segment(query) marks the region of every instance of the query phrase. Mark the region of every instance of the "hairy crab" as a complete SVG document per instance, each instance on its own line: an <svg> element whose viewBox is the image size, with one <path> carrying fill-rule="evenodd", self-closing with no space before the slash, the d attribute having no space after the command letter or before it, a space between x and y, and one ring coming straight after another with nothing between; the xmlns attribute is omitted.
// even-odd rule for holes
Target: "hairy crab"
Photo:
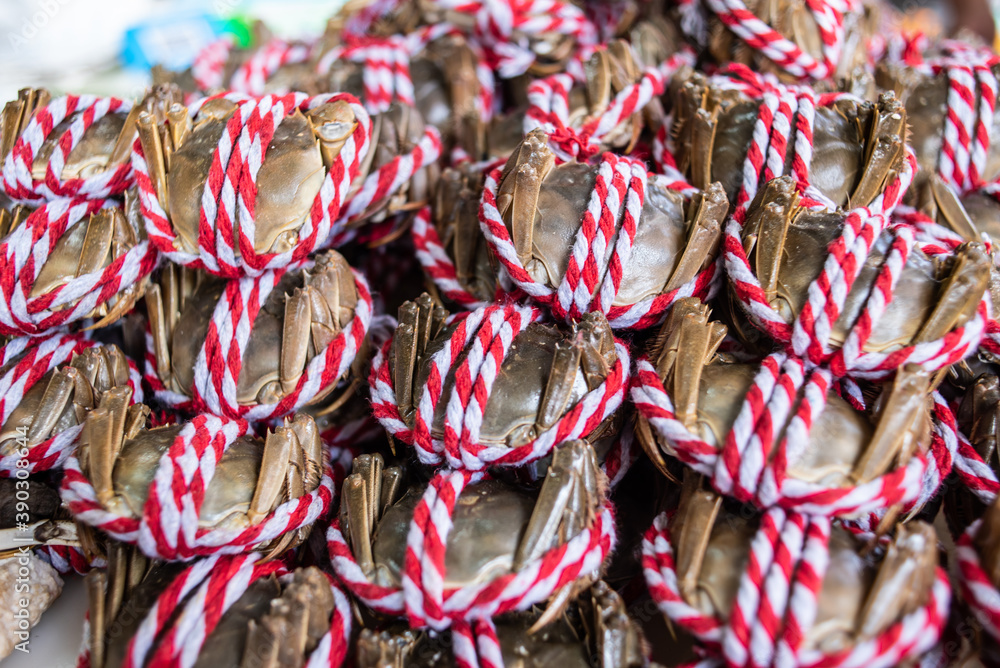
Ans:
<svg viewBox="0 0 1000 668"><path fill-rule="evenodd" d="M343 257L334 250L318 255L311 266L281 273L249 325L240 353L242 362L235 379L235 405L227 405L227 410L248 411L259 406L285 406L295 397L294 403L304 405L319 402L332 394L349 369L301 394L303 376L309 374L312 361L326 354L342 338L354 340L360 311L364 314L362 330L366 331L370 305L367 292ZM206 391L199 381L197 369L212 354L206 341L209 334L225 324L219 322L219 312L234 298L235 282L225 281L196 270L171 265L165 267L145 297L152 339L151 350L155 359L154 376L159 387L183 403L197 397L204 397ZM350 353L350 361L355 360L362 341ZM271 282L256 287L263 291ZM258 279L240 279L244 283Z"/></svg>
<svg viewBox="0 0 1000 668"><path fill-rule="evenodd" d="M600 410L586 408L587 398L615 395L628 361L627 351L614 337L605 319L598 313L588 313L570 327L540 323L541 312L512 305L496 305L452 318L426 294L400 307L399 325L385 353L374 362L372 376L376 417L401 440L414 443L421 458L430 464L445 454L444 442L456 428L463 432L458 446L475 459L501 464L526 463L545 457L555 444L556 433L572 432L593 442L611 433L617 423L613 416L619 403L612 399ZM455 424L449 406L469 399L455 378L468 373L478 375L477 361L482 341L469 341L469 335L478 329L479 336L500 335L509 327L514 327L512 338L499 357L494 379L476 400L482 419L474 426L468 420L463 427ZM501 318L507 322L500 330L493 329ZM470 350L451 360L466 345ZM503 345L498 338L490 346Z"/></svg>
<svg viewBox="0 0 1000 668"><path fill-rule="evenodd" d="M595 581L614 539L606 534L609 516L605 500L607 481L597 464L592 447L582 440L558 445L542 484L528 487L480 475L458 472L438 472L428 484L408 479L414 476L398 466L385 467L381 455L362 455L356 459L354 472L345 480L340 517L327 534L334 569L348 588L374 612L393 617L405 612L373 591L396 592L415 577L407 543L427 511L449 515L447 527L425 534L424 543L413 555L427 568L434 567L443 575L439 586L424 588L421 594L429 603L451 591L442 609L429 608L422 623L438 630L483 616L488 618L548 601L546 610L533 626L540 629L558 617L566 605ZM530 590L524 588L524 578L531 578L543 561L553 576ZM455 503L438 496L442 484L453 487ZM565 553L559 548L572 541L577 547ZM582 548L589 554L584 560L575 550Z"/></svg>
<svg viewBox="0 0 1000 668"><path fill-rule="evenodd" d="M212 560L217 573L207 573L198 564L187 566L150 562L133 550L117 550L106 571L93 571L86 577L89 602L89 632L83 650L93 668L113 668L140 652L149 660L178 654L181 649L194 656L192 665L201 667L268 668L305 666L314 652L330 652L329 644L346 640L331 637L331 618L337 615L338 595L328 576L315 567L286 568L279 562L262 562L243 557ZM178 620L181 614L199 612L197 605L216 606L216 578L237 575L231 569L238 569L243 580L237 584L229 583L232 599L223 604L220 615L205 621L204 635L196 639L179 637L185 630ZM202 601L194 591L177 590L179 585L191 581L208 595ZM147 647L137 643L136 634L153 630ZM156 609L169 606L175 615L156 618ZM332 656L323 656L336 666Z"/></svg>
<svg viewBox="0 0 1000 668"><path fill-rule="evenodd" d="M598 164L571 162L557 165L544 132L538 129L528 135L500 172L490 176L481 209L482 229L504 269L519 287L561 316L578 317L582 311L603 311L614 328L654 325L677 297L695 293L705 294L712 275L724 216L729 205L720 184L707 184L689 200L651 176L647 181L644 166L605 153ZM610 199L602 201L598 193L613 189L618 191L616 200L625 211L611 211ZM606 215L613 219L616 230L604 230ZM600 248L605 250L603 258L590 258ZM589 273L599 274L588 281Z"/></svg>
<svg viewBox="0 0 1000 668"><path fill-rule="evenodd" d="M87 415L76 456L68 462L62 492L69 509L85 523L109 533L115 539L138 544L148 556L169 559L187 559L199 554L211 554L220 549L262 551L274 556L305 541L311 529L311 521L330 500L332 482L317 427L311 417L300 413L262 438L254 436L246 423L202 415L189 422L148 427L150 409L143 404L127 405L131 393L126 389L106 392L99 406ZM214 464L197 483L203 487L192 509L179 524L162 522L160 507L165 503L163 495L191 494L161 482L165 471L177 466L188 450L211 440L219 445L213 452ZM189 536L182 546L164 536L172 530ZM138 525L149 525L154 541L139 535ZM298 518L276 517L278 512L298 514Z"/></svg>
<svg viewBox="0 0 1000 668"><path fill-rule="evenodd" d="M793 180L788 176L769 181L748 209L741 235L749 263L760 283L764 298L778 316L791 327L810 304L811 287L822 272L831 246L843 233L849 214L801 205ZM990 279L991 261L982 242L970 242L958 247L952 255L938 256L926 254L918 244L911 248L892 292L892 297L861 342L861 352L886 353L912 347L922 342L935 341L971 322L976 317ZM839 350L857 330L859 316L870 309L870 295L877 280L881 280L902 231L889 228L875 240L848 292L828 335L826 345ZM785 249L795 249L794 256Z"/></svg>
<svg viewBox="0 0 1000 668"><path fill-rule="evenodd" d="M814 107L811 136L811 162L807 165L809 185L835 207L853 208L870 204L903 168L905 157L905 131L908 119L904 105L890 94L882 94L874 104L845 94L833 96L831 103L819 104L814 93L807 88L790 88L787 93L796 95L799 106L806 107L801 100L809 99ZM697 74L674 86L674 149L678 166L694 186L703 189L715 181L720 181L731 202L737 203L756 126L766 101L757 78L734 74L716 79ZM783 151L785 170L793 169L798 148L794 133L783 146L772 145L769 150ZM748 78L751 85L743 85Z"/></svg>
<svg viewBox="0 0 1000 668"><path fill-rule="evenodd" d="M650 586L662 586L661 575L670 570L676 579L665 585L679 605L669 608L672 620L697 634L730 662L751 651L763 662L782 652L790 665L810 665L827 657L876 656L894 664L931 648L939 636L944 620L935 616L948 602L948 582L938 564L937 538L931 526L918 520L900 525L886 548L873 551L862 539L827 520L773 511L762 517L724 504L722 497L704 488L696 475L686 479L679 507L671 519L661 514L646 540L644 565ZM726 645L703 637L711 622L733 630L745 624L745 639ZM901 625L921 627L919 641L897 641ZM775 632L770 641L757 635L769 625ZM776 552L774 561L764 553L772 549ZM797 597L809 598L808 608ZM753 575L756 563L763 572ZM750 637L759 638L751 646Z"/></svg>
<svg viewBox="0 0 1000 668"><path fill-rule="evenodd" d="M918 493L921 474L912 479L912 471L921 470L934 434L932 427L934 379L930 373L910 364L898 370L893 381L875 389L866 407L841 395L825 370L807 372L801 361L774 353L759 364L737 362L717 352L727 330L724 324L709 320L709 308L691 299L677 303L652 347L650 357L641 359L632 397L641 415L636 435L655 464L669 476L663 453L675 457L708 476L724 492L764 508L776 505L811 508L812 512L853 515L890 506L883 494L914 501ZM737 428L755 398L763 404L763 415L747 431ZM749 434L760 441L759 450L750 443L739 445ZM909 482L900 482L899 471L908 470ZM715 462L725 461L726 476ZM815 504L813 499L825 496L825 500Z"/></svg>
<svg viewBox="0 0 1000 668"><path fill-rule="evenodd" d="M536 612L510 613L496 620L496 632L505 665L538 668L555 664L575 668L629 668L643 665L642 634L628 615L622 598L603 581L598 581L576 600L563 616L540 629L532 628L540 615ZM456 664L446 644L449 639L444 636L391 627L380 631L366 628L361 631L356 644L357 668L402 668L406 666L449 668Z"/></svg>
<svg viewBox="0 0 1000 668"><path fill-rule="evenodd" d="M336 95L309 99L299 95L286 96L278 106L283 112L268 141L258 169L252 176L253 188L244 192L246 181L233 182L241 210L213 216L203 210L206 189L212 188L209 176L235 120L246 105L275 104L278 100L270 96L259 100L235 94L213 96L190 110L178 104L170 107L162 123L149 114L139 114L138 123L141 152L135 159L145 163L145 175L139 178L140 202L152 241L177 261L194 262L200 252L201 216L208 216L210 224L228 229L212 231L228 239L235 256L253 255L242 260L258 271L275 257L304 255L327 239L318 237L324 219L337 217L346 195L346 184L333 181L330 171L346 170L348 179L355 177L366 150L369 118L350 96ZM222 265L214 266L203 257L200 264L218 274L236 276L241 274ZM232 238L249 234L238 243ZM340 192L320 192L331 187Z"/></svg>

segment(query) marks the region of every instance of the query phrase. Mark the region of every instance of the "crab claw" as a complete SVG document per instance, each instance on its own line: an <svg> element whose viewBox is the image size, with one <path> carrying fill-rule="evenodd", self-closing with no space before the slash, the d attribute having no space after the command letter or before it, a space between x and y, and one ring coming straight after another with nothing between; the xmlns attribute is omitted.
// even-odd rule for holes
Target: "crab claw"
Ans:
<svg viewBox="0 0 1000 668"><path fill-rule="evenodd" d="M86 463L87 474L93 485L98 501L106 507L115 503L115 495L112 476L115 464L124 442L126 424L129 414L128 404L132 394L132 389L126 386L110 390L102 395L99 406L88 414L81 433L81 450L85 452L83 459Z"/></svg>
<svg viewBox="0 0 1000 668"><path fill-rule="evenodd" d="M697 599L698 583L705 555L715 522L722 505L722 496L702 486L703 477L690 470L685 470L679 505L671 525L671 542L675 547L676 570L679 588L682 596L691 603Z"/></svg>
<svg viewBox="0 0 1000 668"><path fill-rule="evenodd" d="M287 395L294 391L303 372L308 358L312 315L311 302L307 294L301 288L296 288L292 295L286 295L281 346L280 377L282 392Z"/></svg>
<svg viewBox="0 0 1000 668"><path fill-rule="evenodd" d="M905 153L906 123L906 112L902 103L891 93L882 93L873 111L869 134L866 144L865 160L862 177L850 198L849 207L868 206L885 188L885 184L892 180L902 167Z"/></svg>
<svg viewBox="0 0 1000 668"><path fill-rule="evenodd" d="M522 263L527 263L531 256L534 224L537 204L542 183L555 164L555 156L548 147L548 137L542 129L536 129L527 135L509 159L504 168L498 185L497 206L501 215L510 228L512 240L519 259Z"/></svg>
<svg viewBox="0 0 1000 668"><path fill-rule="evenodd" d="M359 668L403 668L411 664L409 658L419 639L412 630L406 629L397 634L386 630L378 632L365 628L361 632L358 638L356 648L356 663Z"/></svg>
<svg viewBox="0 0 1000 668"><path fill-rule="evenodd" d="M539 557L554 546L572 537L592 524L605 491L606 481L598 467L593 449L586 441L578 440L558 445L553 454L552 461L542 485L533 511L514 557L512 569L518 571L527 563Z"/></svg>

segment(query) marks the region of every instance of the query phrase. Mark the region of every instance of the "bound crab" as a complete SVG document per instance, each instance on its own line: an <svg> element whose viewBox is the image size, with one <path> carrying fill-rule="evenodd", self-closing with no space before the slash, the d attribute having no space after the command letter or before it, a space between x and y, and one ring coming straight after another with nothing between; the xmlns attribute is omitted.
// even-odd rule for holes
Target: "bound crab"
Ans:
<svg viewBox="0 0 1000 668"><path fill-rule="evenodd" d="M876 82L883 89L893 91L906 108L908 121L908 144L913 147L920 168L914 186L922 187L933 174L961 194L997 179L1000 175L1000 143L992 139L1000 136L1000 110L996 104L1000 88L997 78L1000 74L1000 60L989 48L979 48L957 41L947 40L902 62L886 58L876 69Z"/></svg>
<svg viewBox="0 0 1000 668"><path fill-rule="evenodd" d="M540 629L533 628L539 616L536 611L509 613L496 621L496 637L504 665L518 665L527 668L542 668L553 663L574 668L626 668L644 665L643 638L635 623L629 616L622 598L603 581L598 581L576 600L563 616ZM362 629L356 643L356 665L360 668L374 668L411 666L448 668L456 664L446 636L415 632L397 626L382 630Z"/></svg>
<svg viewBox="0 0 1000 668"><path fill-rule="evenodd" d="M99 404L106 393L128 388L141 402L142 396L138 372L117 346L95 344L81 335L56 334L36 339L15 338L0 349L0 388L4 388L0 405L0 477L14 477L20 469L26 468L29 474L60 467L75 447L86 415Z"/></svg>
<svg viewBox="0 0 1000 668"><path fill-rule="evenodd" d="M78 452L67 461L62 487L63 501L80 522L108 534L112 539L136 545L150 558L182 561L209 554L261 551L274 556L301 543L308 537L312 523L330 507L333 490L332 473L313 419L301 414L258 439L245 421L201 415L188 422L152 427L147 426L150 410L143 404L128 405L130 390L116 389L104 394L98 407L89 413L84 423ZM200 464L180 485L174 478L188 460Z"/></svg>
<svg viewBox="0 0 1000 668"><path fill-rule="evenodd" d="M151 333L146 374L162 401L191 410L209 409L214 413L257 420L278 417L327 398L348 375L363 346L371 319L372 299L364 279L336 251L327 251L297 270L267 272L259 277L228 281L186 268L166 266L147 294L146 303ZM246 326L233 331L232 318L246 318ZM202 375L199 369L218 369Z"/></svg>
<svg viewBox="0 0 1000 668"><path fill-rule="evenodd" d="M252 554L233 557L210 557L188 565L151 563L133 551L119 549L106 571L94 571L86 577L89 605L89 625L80 659L91 668L109 668L133 661L137 664L178 661L182 653L196 666L240 667L253 665L267 668L300 667L312 662L339 667L347 650L352 624L347 600L326 574L314 567L290 567L280 561L268 561ZM199 633L192 635L182 620L195 615L202 620Z"/></svg>
<svg viewBox="0 0 1000 668"><path fill-rule="evenodd" d="M631 153L645 127L659 127L665 119L659 96L663 93L666 79L685 61L681 59L645 61L658 64L654 67L645 67L629 43L619 39L597 49L585 64L584 87L574 86L574 78L566 73L557 74L532 82L527 91L529 104L524 121L525 133L540 128L548 133L548 139L559 160L584 160L607 149L620 154Z"/></svg>
<svg viewBox="0 0 1000 668"><path fill-rule="evenodd" d="M11 232L0 241L0 270L13 278L2 287L4 305L0 309L0 333L7 335L37 335L85 319L95 319L94 327L103 327L113 323L130 311L142 296L158 257L156 250L146 239L140 218L128 202L125 209L113 200L76 199L52 200L31 211L22 206L0 213L0 225L11 227Z"/></svg>
<svg viewBox="0 0 1000 668"><path fill-rule="evenodd" d="M374 359L370 380L374 415L393 436L414 447L422 462L433 465L444 461L457 468L481 469L491 466L520 466L545 458L558 443L569 438L586 438L593 442L610 435L618 422L614 417L623 397L630 361L627 348L613 336L606 320L599 313L586 314L572 327L542 324L542 313L537 309L504 303L450 316L426 294L401 306L395 336Z"/></svg>
<svg viewBox="0 0 1000 668"><path fill-rule="evenodd" d="M528 135L503 169L494 170L487 178L480 209L480 226L505 275L518 288L560 318L576 319L589 312L602 312L614 328L643 328L658 323L677 298L709 295L714 276L716 252L728 203L719 183L709 185L687 198L655 177L648 177L644 164L606 152L595 165L573 162L557 165L544 132L537 130Z"/></svg>
<svg viewBox="0 0 1000 668"><path fill-rule="evenodd" d="M743 665L750 655L761 665L813 666L828 662L868 660L895 666L920 656L936 644L947 617L950 593L947 575L938 565L937 539L932 527L920 521L901 524L887 547L874 551L862 540L824 518L774 509L761 516L724 504L722 497L701 487L696 475L686 479L680 505L672 517L662 513L647 533L643 545L643 566L649 588L667 619L693 633L702 644L704 655L721 658L727 665Z"/></svg>
<svg viewBox="0 0 1000 668"><path fill-rule="evenodd" d="M575 440L556 447L545 481L535 490L468 472L440 471L426 484L412 484L399 467L384 467L382 457L362 455L355 461L355 472L345 480L340 518L331 527L327 535L333 568L346 587L374 613L391 617L408 616L411 628L448 629L471 641L474 636L497 643L493 617L549 602L532 627L539 630L558 618L567 605L599 577L601 565L616 541L609 507L604 499L605 480L589 444ZM423 607L403 606L401 590L424 601ZM442 577L435 585L420 577L419 572L432 568Z"/></svg>
<svg viewBox="0 0 1000 668"><path fill-rule="evenodd" d="M180 92L174 87L165 86L152 89L139 104L108 97L67 95L53 100L47 90L26 88L19 91L18 99L7 103L0 117L0 157L3 161L3 191L6 196L18 203L38 205L45 201L63 197L93 199L101 199L121 195L133 182L130 154L135 134L135 120L142 111L159 116L173 103L180 100Z"/></svg>
<svg viewBox="0 0 1000 668"><path fill-rule="evenodd" d="M905 189L905 185L894 183L909 168L904 136L908 119L904 105L889 93L881 95L876 103L864 102L846 93L821 96L808 86L780 86L747 69L734 67L711 79L697 73L674 86L672 149L678 167L695 187L705 189L710 182L719 181L735 208L745 207L769 179L786 174L793 175L807 194L830 208L871 206L888 187Z"/></svg>
<svg viewBox="0 0 1000 668"><path fill-rule="evenodd" d="M327 241L334 232L353 179L359 176L371 142L371 120L353 96L339 94L310 97L300 94L254 98L234 93L209 97L189 109L176 104L167 111L165 120L160 122L150 114L138 115L139 140L133 148L140 207L151 242L172 261L228 277L259 275L262 271L301 261ZM266 147L258 166L239 147L242 142L257 142ZM251 119L267 121L253 124Z"/></svg>
<svg viewBox="0 0 1000 668"><path fill-rule="evenodd" d="M783 80L828 83L838 81L866 67L868 42L880 27L875 8L862 2L826 2L818 3L794 2L782 5L737 0L723 3L715 0L693 0L677 6L678 21L689 37L706 49L708 58L718 64L739 63L776 76Z"/></svg>
<svg viewBox="0 0 1000 668"><path fill-rule="evenodd" d="M948 471L928 470L944 448L939 430L948 426L938 422L931 374L912 364L900 368L891 384L866 390L872 401L856 386L852 392L839 392L828 369L809 370L803 361L779 352L770 355L760 364L736 363L716 353L726 333L726 326L709 320L709 308L693 300L684 300L673 309L649 355L639 360L631 396L640 416L636 434L651 459L670 476L662 455L666 453L709 477L719 491L764 509L776 506L819 515L856 517L900 504L912 511L930 499ZM935 457L927 455L933 443Z"/></svg>
<svg viewBox="0 0 1000 668"><path fill-rule="evenodd" d="M926 253L911 226L892 224L884 214L869 215L867 208L844 213L814 206L798 195L794 181L789 176L769 181L751 204L741 226L731 225L727 233L727 261L734 293L753 325L814 363L828 363L836 374L852 373L860 377L881 378L911 360L934 372L975 352L985 327L991 261L982 242L965 243L949 254ZM850 241L854 240L851 261L829 262ZM796 248L794 260L785 249Z"/></svg>

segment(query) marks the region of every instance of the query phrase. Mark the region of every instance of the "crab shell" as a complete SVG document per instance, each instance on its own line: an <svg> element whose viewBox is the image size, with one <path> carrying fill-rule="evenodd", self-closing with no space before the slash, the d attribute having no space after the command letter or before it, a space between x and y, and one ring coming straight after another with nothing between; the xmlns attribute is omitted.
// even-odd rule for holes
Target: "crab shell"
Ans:
<svg viewBox="0 0 1000 668"><path fill-rule="evenodd" d="M236 387L237 401L242 405L275 403L294 389L307 361L324 350L354 317L360 298L352 269L338 252L330 251L317 257L313 268L286 272L268 296L253 322ZM147 307L153 315L151 322L160 378L174 391L189 395L194 387L197 361L205 341L217 302L224 297L226 281L198 272L168 268L147 296ZM309 403L321 401L331 393L339 382L339 378L318 391Z"/></svg>
<svg viewBox="0 0 1000 668"><path fill-rule="evenodd" d="M536 130L529 134L508 161L498 183L497 204L522 264L535 282L557 289L566 273L583 218L595 187L598 170L596 165L573 162L556 165L544 131ZM651 179L647 184L644 201L628 263L623 267L619 290L611 306L628 306L684 286L714 260L728 203L718 184L712 184L689 205L679 193L661 186Z"/></svg>
<svg viewBox="0 0 1000 668"><path fill-rule="evenodd" d="M918 161L919 169L914 186L919 187L924 177L937 173L939 162L943 149L946 120L950 112L949 99L950 82L946 73L932 75L912 67L889 63L882 63L876 68L875 81L881 89L893 91L905 107L908 121L907 143L913 148ZM980 177L983 182L993 182L1000 174L1000 142L992 141L987 148L985 168ZM1000 131L1000 105L995 105L993 117L988 121L992 126L992 137ZM1000 64L994 64L992 68L994 76L1000 76ZM983 95L983 91L974 91L977 95Z"/></svg>
<svg viewBox="0 0 1000 668"><path fill-rule="evenodd" d="M605 319L599 314L586 314L578 325L567 327L534 322L514 337L507 355L501 364L484 409L478 443L516 448L533 440L543 431L549 428L588 393L602 383L617 360L615 340ZM397 400L405 420L412 420L415 407L434 367L433 356L446 345L459 324L445 324L446 310L434 307L429 297L425 295L414 302L409 302L400 309L400 325L394 337L388 361L396 389ZM447 400L438 401L430 426L432 438L442 438ZM449 397L454 389L456 371L464 356L449 367L442 385L442 397ZM435 329L425 344L409 333L428 321ZM605 429L600 427L587 437L594 440L605 434ZM609 417L604 426L613 422Z"/></svg>
<svg viewBox="0 0 1000 668"><path fill-rule="evenodd" d="M936 576L937 542L933 529L925 523L917 521L899 527L897 536L880 563L875 554L865 548L864 542L837 525L832 528L827 546L829 561L818 592L815 621L802 640L801 651L817 651L827 656L849 650L858 640L877 637L905 615L922 606ZM721 620L728 619L736 602L741 580L749 564L753 540L759 529L757 518L719 508L720 498L709 492L698 491L698 499L683 498L676 520L671 523L671 540L676 554L681 591L687 602L705 615Z"/></svg>
<svg viewBox="0 0 1000 668"><path fill-rule="evenodd" d="M328 578L316 567L303 567L293 571L290 579L269 576L255 580L223 614L210 634L206 637L193 666L200 668L238 668L249 665L265 668L305 665L306 660L329 630L335 603ZM110 668L123 664L131 640L155 603L164 604L159 596L179 574L179 568L172 564L155 565L135 583L130 583L124 599L110 607L113 591L95 595L94 589L105 585L114 575L92 581L91 620L95 617L94 603L101 602L108 610L118 612L110 618L104 635L106 646L102 651L103 662L91 662L92 668ZM175 604L182 606L191 598L187 597Z"/></svg>
<svg viewBox="0 0 1000 668"><path fill-rule="evenodd" d="M862 102L849 96L840 96L832 104L815 106L810 184L837 206L855 207L867 205L882 189L885 182L902 168L905 152L903 143L907 118L903 105L889 94L883 94L876 103ZM763 100L695 74L675 88L674 111L674 131L678 166L695 187L706 188L710 182L720 181L731 203L735 202L743 181L743 171ZM785 157L786 172L795 156L795 142L788 141Z"/></svg>
<svg viewBox="0 0 1000 668"><path fill-rule="evenodd" d="M556 665L572 668L629 668L643 665L641 633L628 615L621 597L603 581L598 581L568 609L562 617L539 629L532 627L540 615L533 612L505 614L494 621L504 665L534 668ZM356 652L357 668L402 668L406 666L449 668L455 664L452 654L439 644L439 639L425 633L416 633L408 629L391 627L386 630L363 629L357 641Z"/></svg>
<svg viewBox="0 0 1000 668"><path fill-rule="evenodd" d="M814 59L821 61L825 59L823 37L810 5L802 0L790 0L780 3L757 0L747 0L746 7L751 13ZM719 65L731 62L741 63L763 72L773 73L784 81L794 82L798 80L730 30L721 18L710 13L707 31L707 52ZM878 28L878 20L865 14L878 9L866 3L864 7L854 8L843 15L843 38L838 62L834 63L835 69L828 78L836 81L867 65L867 47L870 37Z"/></svg>
<svg viewBox="0 0 1000 668"><path fill-rule="evenodd" d="M771 305L786 322L793 323L809 299L810 286L822 272L831 245L842 233L846 214L799 206L792 178L782 177L769 182L750 206L742 233L749 260ZM991 263L982 243L968 243L958 248L955 254L945 262L925 254L918 245L911 249L888 304L862 347L865 352L897 350L920 342L938 339L954 328L963 326L973 318L989 283ZM879 275L892 241L892 235L884 232L875 242L846 298L841 314L832 327L829 336L830 345L840 348L851 333Z"/></svg>
<svg viewBox="0 0 1000 668"><path fill-rule="evenodd" d="M464 487L452 513L445 548L442 584L446 590L482 586L514 573L591 527L605 503L607 480L597 467L595 453L588 443L578 440L557 446L547 477L534 488L490 478L471 482ZM347 539L358 566L372 584L393 589L400 588L408 537L416 510L427 489L427 483L407 482L407 472L397 466L385 467L381 455L362 455L356 459L354 472L344 481L339 530ZM592 581L589 575L584 576L553 595L551 605L538 628L554 618L552 614Z"/></svg>
<svg viewBox="0 0 1000 668"><path fill-rule="evenodd" d="M256 181L254 250L259 254L286 252L295 248L299 240L299 230L310 217L314 202L327 176L327 171L360 121L349 103L340 99L303 112L295 108L283 118L265 150ZM210 98L191 118L183 107L176 105L170 109L166 123L157 124L147 116L140 115L139 131L154 187L177 235L175 246L185 252L198 254L201 203L218 144L239 104L223 96Z"/></svg>

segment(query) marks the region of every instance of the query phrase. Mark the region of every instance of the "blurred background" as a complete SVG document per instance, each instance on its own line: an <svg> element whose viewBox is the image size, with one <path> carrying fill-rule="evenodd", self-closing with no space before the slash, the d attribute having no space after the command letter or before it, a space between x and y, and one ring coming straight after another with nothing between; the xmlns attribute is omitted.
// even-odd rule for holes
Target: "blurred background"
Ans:
<svg viewBox="0 0 1000 668"><path fill-rule="evenodd" d="M199 49L220 35L230 33L239 43L248 39L253 21L263 20L275 35L291 39L321 33L327 18L339 8L343 0L146 0L0 0L0 102L16 98L17 90L26 86L45 86L55 94L64 92L91 93L129 97L140 95L149 81L149 67L157 63L176 70L188 66Z"/></svg>

